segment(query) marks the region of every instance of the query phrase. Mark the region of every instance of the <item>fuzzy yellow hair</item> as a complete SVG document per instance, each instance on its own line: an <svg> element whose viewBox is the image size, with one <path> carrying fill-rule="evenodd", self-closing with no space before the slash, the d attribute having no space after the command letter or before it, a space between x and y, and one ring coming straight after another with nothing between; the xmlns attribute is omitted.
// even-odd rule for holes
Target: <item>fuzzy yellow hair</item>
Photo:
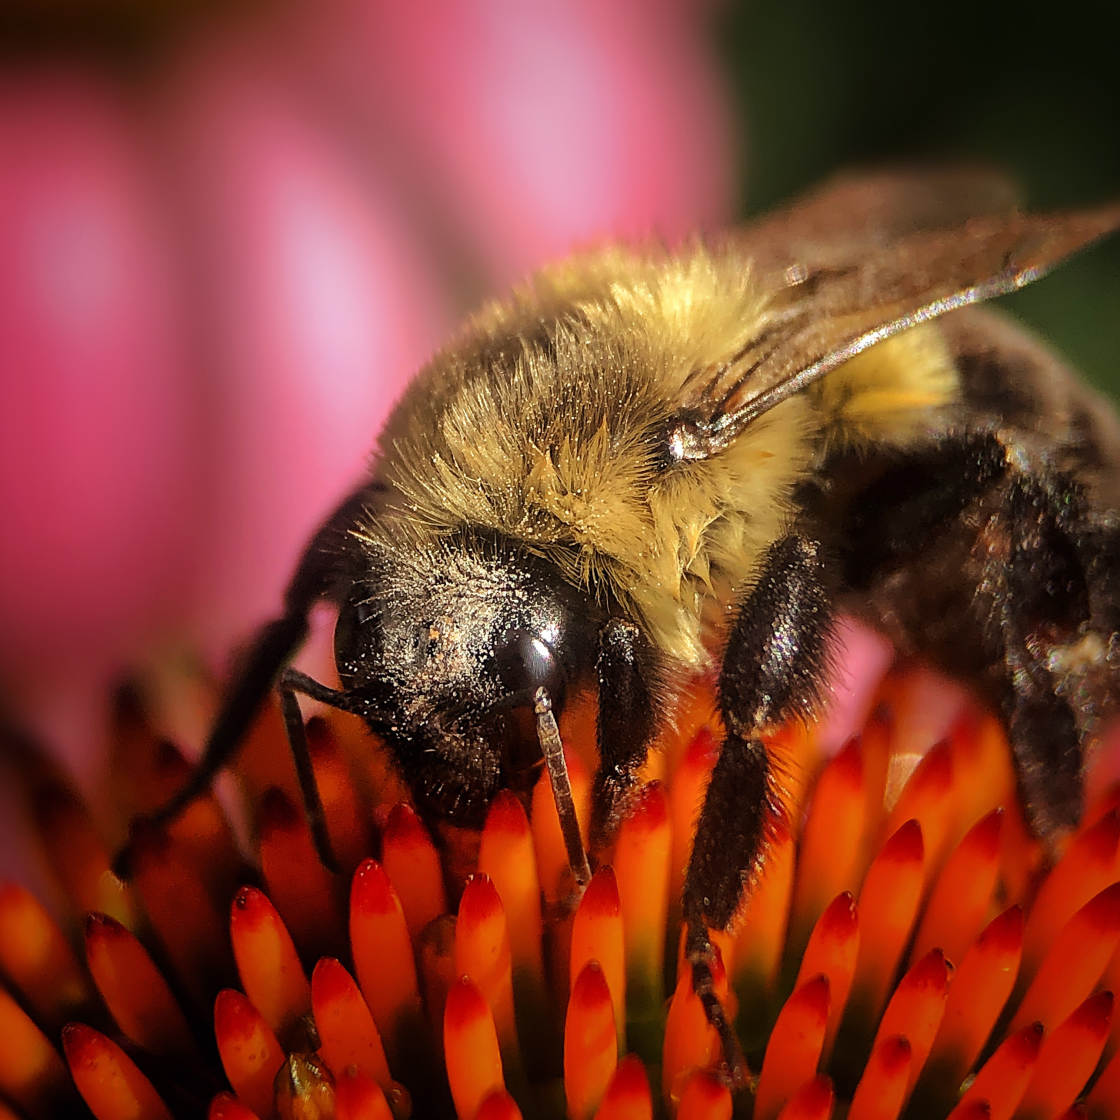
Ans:
<svg viewBox="0 0 1120 1120"><path fill-rule="evenodd" d="M377 475L386 488L386 498L361 531L371 539L429 549L464 525L494 531L555 562L568 579L599 598L617 601L643 622L656 645L674 660L696 668L704 665L722 627L721 605L749 585L761 554L791 524L793 488L835 446L886 440L904 445L921 435L931 408L952 401L958 390L952 361L935 327L916 327L861 354L807 391L771 409L720 452L699 462L664 463L664 438L690 373L723 364L766 327L769 298L739 253L695 245L676 255L612 249L545 270L507 301L486 306L414 382L384 431Z"/></svg>

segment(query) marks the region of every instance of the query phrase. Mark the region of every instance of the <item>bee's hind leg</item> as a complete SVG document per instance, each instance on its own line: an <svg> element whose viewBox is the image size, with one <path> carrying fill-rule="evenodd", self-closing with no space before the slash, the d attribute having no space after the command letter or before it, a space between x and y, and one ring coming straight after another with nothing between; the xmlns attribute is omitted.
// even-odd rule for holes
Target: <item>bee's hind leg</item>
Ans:
<svg viewBox="0 0 1120 1120"><path fill-rule="evenodd" d="M693 985L709 1020L720 1034L729 1079L736 1089L745 1085L746 1067L735 1033L715 992L712 974L714 951L707 930L727 928L763 862L770 828L783 813L777 772L758 733L813 711L825 677L833 612L825 565L818 542L794 534L771 545L753 589L741 604L730 631L719 679L719 706L727 734L713 772L701 812L685 882L686 956L692 968Z"/></svg>
<svg viewBox="0 0 1120 1120"><path fill-rule="evenodd" d="M1001 635L1006 689L1002 700L1021 790L1030 824L1044 841L1058 837L1076 827L1084 808L1084 769L1088 748L1106 717L1114 711L1120 668L1116 599L1120 586L1120 535L1113 529L1096 537L1075 483L1060 474L1036 474L1012 471L1002 514L1007 523L999 529L1004 548L994 550L988 581L1000 590L990 600L995 630Z"/></svg>
<svg viewBox="0 0 1120 1120"><path fill-rule="evenodd" d="M1077 825L1083 810L1083 769L1088 748L1108 719L1116 715L1120 684L1120 534L1113 513L1096 505L1076 477L1049 465L1056 452L1042 457L1012 431L963 432L905 457L857 498L843 530L845 584L863 596L869 620L884 630L902 650L915 651L971 685L985 702L1001 712L1009 734L1023 808L1037 836L1055 841Z"/></svg>

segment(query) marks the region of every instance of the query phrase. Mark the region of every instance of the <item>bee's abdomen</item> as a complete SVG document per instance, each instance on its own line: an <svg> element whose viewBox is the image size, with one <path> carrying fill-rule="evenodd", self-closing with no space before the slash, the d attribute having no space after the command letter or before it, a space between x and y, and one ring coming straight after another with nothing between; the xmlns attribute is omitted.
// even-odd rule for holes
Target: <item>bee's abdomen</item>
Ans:
<svg viewBox="0 0 1120 1120"><path fill-rule="evenodd" d="M1110 404L1089 386L1048 346L1003 314L984 308L973 308L946 317L941 324L956 358L962 394L961 412L953 421L955 426L999 431L1047 470L1070 474L1085 493L1090 513L1120 510L1120 422Z"/></svg>

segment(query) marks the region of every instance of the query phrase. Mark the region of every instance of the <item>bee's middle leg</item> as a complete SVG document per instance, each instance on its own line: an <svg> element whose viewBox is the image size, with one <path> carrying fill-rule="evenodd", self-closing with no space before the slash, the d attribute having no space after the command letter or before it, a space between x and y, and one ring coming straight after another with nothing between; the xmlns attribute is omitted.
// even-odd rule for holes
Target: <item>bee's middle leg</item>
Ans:
<svg viewBox="0 0 1120 1120"><path fill-rule="evenodd" d="M727 928L764 857L770 825L783 812L774 768L759 733L814 710L825 678L833 613L827 570L818 542L793 534L770 546L757 581L739 608L730 631L719 679L719 706L727 733L703 803L685 882L686 955L692 968L693 985L710 1021L719 1031L732 1084L742 1085L746 1066L731 1026L714 991L711 968L715 954L707 930Z"/></svg>

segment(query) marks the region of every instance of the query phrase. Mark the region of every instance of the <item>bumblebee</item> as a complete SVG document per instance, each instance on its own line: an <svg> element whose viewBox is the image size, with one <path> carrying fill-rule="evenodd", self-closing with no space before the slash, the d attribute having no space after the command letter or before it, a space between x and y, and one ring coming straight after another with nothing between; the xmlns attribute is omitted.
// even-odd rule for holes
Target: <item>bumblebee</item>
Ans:
<svg viewBox="0 0 1120 1120"><path fill-rule="evenodd" d="M577 879L588 874L566 780L555 717L576 698L597 697L598 762L592 792L591 855L605 853L650 744L697 673L715 672L725 737L702 809L683 894L694 981L735 1069L736 1047L711 986L709 928L726 928L766 855L768 822L781 811L780 768L764 746L769 729L817 710L827 673L833 619L846 610L974 687L1006 721L1023 802L1035 831L1052 838L1079 820L1085 754L1120 698L1120 427L1113 413L1051 352L1001 316L969 306L1025 285L1064 258L1120 226L1120 207L1038 217L1015 210L1001 184L984 176L887 174L843 179L723 240L672 251L606 248L543 270L509 298L483 308L416 378L390 417L369 475L317 532L294 574L279 618L261 630L225 700L193 782L157 816L166 821L199 793L234 750L271 689L278 686L317 843L329 851L295 694L301 693L360 716L386 743L427 819L479 827L497 790L525 790L548 765ZM285 666L306 635L309 609L322 599L337 605L337 691Z"/></svg>

